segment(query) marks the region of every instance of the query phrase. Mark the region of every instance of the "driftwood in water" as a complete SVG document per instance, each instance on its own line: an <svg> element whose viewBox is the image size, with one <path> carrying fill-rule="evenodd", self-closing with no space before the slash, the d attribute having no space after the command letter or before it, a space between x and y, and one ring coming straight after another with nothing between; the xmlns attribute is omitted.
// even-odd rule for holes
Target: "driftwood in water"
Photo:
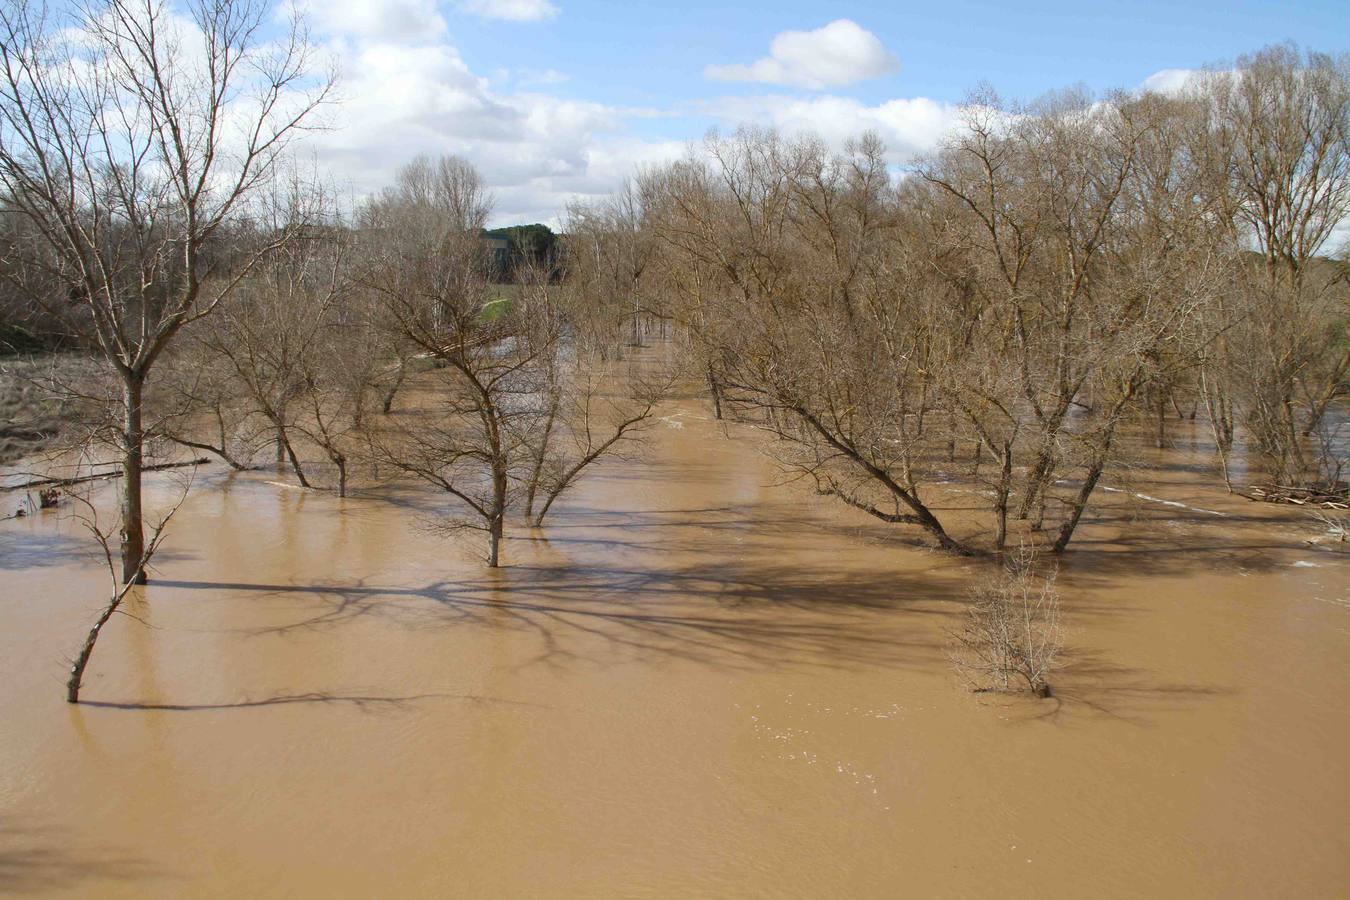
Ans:
<svg viewBox="0 0 1350 900"><path fill-rule="evenodd" d="M1242 495L1252 500L1275 503L1283 503L1327 509L1350 510L1350 489L1343 482L1333 487L1298 487L1271 485L1252 485Z"/></svg>
<svg viewBox="0 0 1350 900"><path fill-rule="evenodd" d="M15 485L0 486L0 490L8 491L21 490L48 485L59 486L65 486L103 479L121 477L123 473L120 468L104 472L73 478L45 478L35 479ZM144 466L141 470L146 472L200 465L209 463L210 459L206 457L185 461Z"/></svg>

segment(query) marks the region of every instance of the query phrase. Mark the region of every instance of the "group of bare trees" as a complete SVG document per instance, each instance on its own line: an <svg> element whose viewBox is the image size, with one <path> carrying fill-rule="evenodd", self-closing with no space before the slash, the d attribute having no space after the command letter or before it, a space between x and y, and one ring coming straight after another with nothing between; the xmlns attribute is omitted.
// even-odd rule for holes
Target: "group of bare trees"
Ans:
<svg viewBox="0 0 1350 900"><path fill-rule="evenodd" d="M482 236L492 202L478 173L460 159L416 159L383 194L345 211L319 177L298 170L288 151L328 101L335 79L320 67L301 20L279 21L267 0L217 0L172 7L160 0L109 0L49 7L36 0L21 0L0 10L0 217L6 325L20 331L38 318L102 360L104 370L79 384L56 384L89 415L88 441L118 451L120 509L116 529L99 526L95 505L85 504L117 584L72 668L67 698L75 703L98 634L134 584L139 584L185 489L146 536L142 478L149 454L176 444L217 455L235 469L249 469L270 446L301 487L330 487L343 496L353 475L403 474L430 483L449 497L441 522L487 532L489 565L498 565L507 517L517 510L538 527L555 503L598 458L631 447L670 383L669 374L645 369L611 344L632 310L587 311L577 298L602 292L597 271L579 277L591 290L561 290L552 259L519 266L521 285L494 286ZM405 383L417 385L404 403L396 402Z"/></svg>
<svg viewBox="0 0 1350 900"><path fill-rule="evenodd" d="M1161 446L1172 411L1208 409L1223 471L1239 430L1251 449L1252 468L1281 483L1336 483L1340 475L1332 412L1350 366L1344 328L1350 311L1345 258L1331 259L1330 233L1350 214L1350 71L1345 61L1276 46L1239 61L1236 69L1200 74L1180 96L1118 92L1098 100L1070 91L1025 107L1006 106L988 92L973 98L945 149L897 178L876 138L867 135L835 154L818 141L751 129L709 138L699 152L642 177L643 225L657 240L650 265L709 380L715 403L772 430L778 460L821 492L884 521L919 526L942 548L964 552L982 540L1002 551L1013 520L1040 532L1056 553L1068 546L1101 478L1121 453L1122 431L1148 421ZM985 497L983 523L939 514L957 495Z"/></svg>
<svg viewBox="0 0 1350 900"><path fill-rule="evenodd" d="M235 468L248 468L268 444L301 487L333 488L342 497L353 474L392 473L420 481L445 493L450 502L439 523L450 530L478 529L487 535L487 563L496 567L508 517L517 510L537 528L557 500L597 458L626 448L643 428L670 380L660 372L640 370L621 353L626 309L589 309L585 292L560 287L545 266L521 266L518 284L495 285L482 237L492 202L480 174L460 158L418 158L400 170L395 184L358 208L350 221L340 221L331 197L312 180L289 178L266 207L273 217L267 231L291 230L293 237L263 256L238 286L231 303L188 330L171 357L171 376L157 402L168 414L165 436L190 448L213 452ZM413 391L395 406L405 382Z"/></svg>
<svg viewBox="0 0 1350 900"><path fill-rule="evenodd" d="M0 189L5 199L5 289L63 324L75 343L98 350L119 393L112 439L122 456L121 580L145 579L141 478L147 442L160 439L215 454L235 469L251 468L269 446L302 487L331 487L343 495L354 468L389 469L428 478L463 503L491 536L488 559L496 565L504 518L518 492L536 523L590 462L631 438L649 416L662 381L623 370L607 341L631 315L626 309L584 315L548 274L504 292L490 281L482 235L492 203L478 173L460 159L417 159L379 196L347 210L316 173L302 171L286 155L295 137L311 126L332 89L297 18L276 36L270 3L254 0L190 4L183 11L156 0L112 0L51 8L35 0L8 6L0 15ZM430 370L406 419L390 418L400 387L417 370ZM600 272L578 279L599 293Z"/></svg>
<svg viewBox="0 0 1350 900"><path fill-rule="evenodd" d="M561 290L553 281L547 260L521 267L519 280L507 297L484 277L482 233L492 201L479 174L460 159L436 160L418 159L401 171L396 184L363 210L359 228L364 242L357 279L376 317L398 345L411 349L397 356L395 377L400 379L411 359L432 367L418 385L425 402L373 432L372 444L375 461L445 492L458 504L459 514L448 518L449 527L478 529L487 535L487 564L497 566L508 513L518 508L538 527L556 500L592 462L633 439L652 414L670 379L638 370L611 351L617 323L577 302L577 292Z"/></svg>
<svg viewBox="0 0 1350 900"><path fill-rule="evenodd" d="M1238 462L1276 483L1344 490L1338 406L1350 368L1346 261L1329 242L1350 213L1350 66L1343 60L1277 46L1197 77L1178 95L1061 93L1028 106L1008 106L989 92L972 97L945 149L900 174L876 137L865 135L837 153L818 140L753 129L712 137L684 160L638 174L612 197L569 209L562 278L556 257L514 265L516 284L494 285L483 239L493 200L480 174L460 158L414 159L378 196L346 204L287 152L328 101L335 80L321 69L299 19L281 28L266 0L214 0L172 9L158 0L102 0L53 8L25 0L0 7L0 270L3 309L28 309L102 362L103 376L70 389L83 406L107 414L85 433L116 448L121 461L120 520L109 561L123 585L143 582L165 518L147 543L141 489L148 447L178 444L245 470L269 455L301 485L347 493L353 479L413 478L444 494L442 525L483 531L494 567L513 514L536 526L597 460L632 447L673 382L670 367L629 351L654 327L673 332L717 413L758 424L783 467L819 492L884 522L916 526L947 551L1004 550L1014 529L1042 533L1053 552L1065 550L1130 430L1145 425L1163 447L1170 415L1205 415L1225 482ZM99 626L71 676L73 701ZM118 589L98 623L106 622L127 591Z"/></svg>

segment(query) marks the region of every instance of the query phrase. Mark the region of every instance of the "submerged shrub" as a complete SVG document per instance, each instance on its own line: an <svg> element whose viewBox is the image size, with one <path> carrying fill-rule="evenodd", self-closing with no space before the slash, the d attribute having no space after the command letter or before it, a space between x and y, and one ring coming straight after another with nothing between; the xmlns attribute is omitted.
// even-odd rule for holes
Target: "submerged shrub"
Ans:
<svg viewBox="0 0 1350 900"><path fill-rule="evenodd" d="M1037 574L1035 550L1024 545L1006 559L1002 569L971 589L967 617L963 627L952 634L951 658L958 673L973 691L1027 691L1046 698L1050 693L1048 678L1062 648L1062 637L1059 619L1059 596L1055 584L1057 571L1053 568L1043 575Z"/></svg>

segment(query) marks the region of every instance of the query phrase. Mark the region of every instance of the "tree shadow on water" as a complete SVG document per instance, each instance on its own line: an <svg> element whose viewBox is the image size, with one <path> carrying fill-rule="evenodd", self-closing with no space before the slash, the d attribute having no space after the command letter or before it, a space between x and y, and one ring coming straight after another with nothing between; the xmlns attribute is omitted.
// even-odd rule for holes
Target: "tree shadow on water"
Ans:
<svg viewBox="0 0 1350 900"><path fill-rule="evenodd" d="M81 534L77 537L65 534L13 531L0 531L0 571L15 571L77 563L102 564L101 551L97 543L87 534ZM155 557L156 564L194 560L195 554L179 550L166 549L158 552Z"/></svg>
<svg viewBox="0 0 1350 900"><path fill-rule="evenodd" d="M39 825L22 826L8 821L0 825L0 895L44 895L110 881L127 882L156 881L174 877L143 858L132 855L110 845L91 845L77 839L64 829Z"/></svg>
<svg viewBox="0 0 1350 900"><path fill-rule="evenodd" d="M470 694L427 693L398 696L356 693L313 692L278 694L269 697L236 701L192 704L101 701L82 700L79 705L84 708L124 710L189 712L196 711L218 711L301 704L313 704L352 707L364 713L395 712L411 709L422 701L451 699L482 703L534 706L539 705L521 701L515 701Z"/></svg>
<svg viewBox="0 0 1350 900"><path fill-rule="evenodd" d="M539 650L519 661L518 668L535 663L562 664L579 660L599 665L636 656L680 659L725 669L760 669L789 667L928 666L944 658L942 621L958 612L948 601L959 595L959 584L884 573L833 572L729 563L721 566L648 569L569 565L520 565L458 581L407 587L396 586L235 583L159 580L158 586L248 593L259 599L298 593L318 609L292 622L248 630L253 635L323 631L375 616L413 630L462 626L526 631L538 638Z"/></svg>
<svg viewBox="0 0 1350 900"><path fill-rule="evenodd" d="M97 547L91 540L80 540L67 535L20 531L0 531L0 570L19 570L99 559Z"/></svg>
<svg viewBox="0 0 1350 900"><path fill-rule="evenodd" d="M1238 688L1223 685L1156 681L1143 670L1114 663L1091 651L1071 649L1062 654L1065 660L1051 677L1052 696L1028 705L1014 721L1048 721L1058 724L1071 724L1078 719L1105 718L1136 726L1151 726L1157 716L1172 712L1185 712L1200 702L1238 694Z"/></svg>

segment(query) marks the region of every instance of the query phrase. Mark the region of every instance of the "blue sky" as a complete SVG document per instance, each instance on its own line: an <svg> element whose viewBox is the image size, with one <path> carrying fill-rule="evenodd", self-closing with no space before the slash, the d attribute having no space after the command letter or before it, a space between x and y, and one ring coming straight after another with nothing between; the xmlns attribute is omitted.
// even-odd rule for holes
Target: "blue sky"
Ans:
<svg viewBox="0 0 1350 900"><path fill-rule="evenodd" d="M449 23L465 57L476 70L488 71L499 66L551 68L570 74L572 81L563 93L616 103L672 103L709 92L701 73L706 64L762 57L775 33L791 29L808 30L845 17L877 35L902 60L897 74L859 85L853 94L873 101L894 96L926 96L953 101L983 78L1011 96L1026 97L1079 81L1097 89L1134 85L1159 69L1200 67L1276 41L1291 40L1318 50L1350 50L1350 4L1329 2L1072 2L818 3L788 2L727 4L701 0L664 4L559 0L560 14L550 21L528 25L462 16Z"/></svg>
<svg viewBox="0 0 1350 900"><path fill-rule="evenodd" d="M753 121L792 131L813 130L836 142L868 127L881 133L899 162L933 148L967 90L984 81L1008 98L1031 99L1048 90L1082 83L1094 91L1138 87L1156 73L1219 64L1271 42L1290 40L1312 49L1338 53L1350 50L1350 17L1344 3L1128 2L1023 4L995 2L809 4L798 1L729 4L697 0L662 5L572 0L294 0L306 9L317 39L327 44L341 64L346 107L338 113L338 131L317 141L318 156L359 193L375 189L415 152L461 153L484 170L498 197L497 222L541 219L555 224L567 201L607 192L636 166L675 156L710 127Z"/></svg>

